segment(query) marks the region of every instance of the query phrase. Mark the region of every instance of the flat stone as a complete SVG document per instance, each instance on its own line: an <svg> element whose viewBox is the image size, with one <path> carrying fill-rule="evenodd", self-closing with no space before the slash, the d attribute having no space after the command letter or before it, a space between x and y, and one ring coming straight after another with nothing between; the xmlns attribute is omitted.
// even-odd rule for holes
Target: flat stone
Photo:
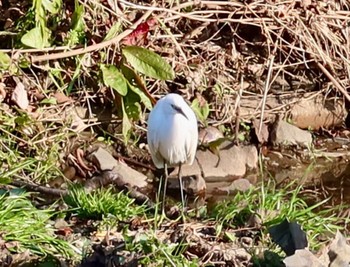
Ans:
<svg viewBox="0 0 350 267"><path fill-rule="evenodd" d="M96 151L91 154L91 160L98 166L101 171L107 171L112 170L122 177L123 181L133 187L143 188L147 186L147 178L146 176L123 163L115 159L110 153L103 149L104 148L99 147Z"/></svg>
<svg viewBox="0 0 350 267"><path fill-rule="evenodd" d="M189 194L193 195L197 195L201 193L206 191L206 183L202 176L200 175L196 175L194 176L187 176L183 177L183 184L185 191ZM179 189L179 183L177 175L173 174L175 175L169 176L168 183L168 188L175 189Z"/></svg>
<svg viewBox="0 0 350 267"><path fill-rule="evenodd" d="M277 120L274 125L271 134L271 141L275 146L280 145L288 146L291 145L298 145L304 147L309 147L312 143L312 137L311 133L305 130L300 129L297 127L282 120Z"/></svg>
<svg viewBox="0 0 350 267"><path fill-rule="evenodd" d="M257 150L255 146L239 146L233 145L229 142L225 142L221 147L219 152L220 158L209 151L198 151L197 155L197 159L204 175L204 179L208 182L227 181L232 181L245 175L248 169L255 169L258 165L258 154Z"/></svg>
<svg viewBox="0 0 350 267"><path fill-rule="evenodd" d="M193 188L193 191L200 190L205 187L202 184L202 180L207 183L219 183L226 182L225 186L229 186L228 182L236 181L239 178L244 177L249 169L256 169L258 165L258 153L255 146L236 146L226 140L221 146L219 152L220 158L208 150L197 150L196 159L192 165L182 165L182 176L185 184L188 177L196 177L197 185L191 185L190 188ZM169 181L176 188L178 183L177 178L178 168L176 168L169 174ZM248 180L246 184L250 184ZM176 179L173 182L172 179Z"/></svg>
<svg viewBox="0 0 350 267"><path fill-rule="evenodd" d="M319 261L319 259L308 250L306 249L299 249L301 250L296 250L294 255L285 258L283 261L286 267L324 267L329 266Z"/></svg>

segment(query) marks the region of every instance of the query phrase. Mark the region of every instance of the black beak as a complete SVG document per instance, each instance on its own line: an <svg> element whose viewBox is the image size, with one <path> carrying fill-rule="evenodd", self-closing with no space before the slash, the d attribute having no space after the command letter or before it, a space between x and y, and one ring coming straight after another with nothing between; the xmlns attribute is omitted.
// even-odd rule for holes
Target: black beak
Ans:
<svg viewBox="0 0 350 267"><path fill-rule="evenodd" d="M177 112L181 114L188 120L188 118L185 114L181 108L175 105L172 105L172 108Z"/></svg>

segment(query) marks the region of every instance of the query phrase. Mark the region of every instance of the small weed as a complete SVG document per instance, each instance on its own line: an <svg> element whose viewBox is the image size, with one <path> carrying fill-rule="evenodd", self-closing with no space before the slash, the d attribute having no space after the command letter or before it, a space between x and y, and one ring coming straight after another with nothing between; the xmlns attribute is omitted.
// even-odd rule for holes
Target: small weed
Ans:
<svg viewBox="0 0 350 267"><path fill-rule="evenodd" d="M144 255L146 255L139 262L144 266L178 266L191 267L198 266L198 261L194 260L188 260L185 256L184 258L183 252L186 248L186 244L176 243L168 243L162 242L153 235L149 233L146 233L127 238L127 249L130 251L136 251Z"/></svg>

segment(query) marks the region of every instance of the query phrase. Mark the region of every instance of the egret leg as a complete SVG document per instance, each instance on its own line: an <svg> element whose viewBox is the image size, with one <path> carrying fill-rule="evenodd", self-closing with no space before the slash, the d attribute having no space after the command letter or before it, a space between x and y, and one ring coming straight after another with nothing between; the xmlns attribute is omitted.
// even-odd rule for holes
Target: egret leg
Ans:
<svg viewBox="0 0 350 267"><path fill-rule="evenodd" d="M165 203L166 193L168 178L168 174L167 165L168 164L164 163L164 177L165 175L164 184L163 192L162 205L162 215L165 215Z"/></svg>
<svg viewBox="0 0 350 267"><path fill-rule="evenodd" d="M182 206L182 217L184 218L185 201L184 198L183 185L181 171L182 164L180 162L179 166L178 177L180 189L181 196Z"/></svg>

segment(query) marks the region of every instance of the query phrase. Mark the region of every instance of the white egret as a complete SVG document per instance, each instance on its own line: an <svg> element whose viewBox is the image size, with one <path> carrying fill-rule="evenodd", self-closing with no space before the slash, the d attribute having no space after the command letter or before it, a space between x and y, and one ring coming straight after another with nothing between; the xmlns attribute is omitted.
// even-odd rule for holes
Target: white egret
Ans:
<svg viewBox="0 0 350 267"><path fill-rule="evenodd" d="M168 175L167 167L179 166L178 175L179 183L181 192L182 210L183 212L185 206L183 191L183 186L181 174L181 168L182 164L192 164L195 158L198 140L198 129L196 116L190 107L180 95L171 93L159 100L149 115L147 137L149 149L155 166L159 169L164 168L165 177L162 204L162 210L164 214L164 205Z"/></svg>

